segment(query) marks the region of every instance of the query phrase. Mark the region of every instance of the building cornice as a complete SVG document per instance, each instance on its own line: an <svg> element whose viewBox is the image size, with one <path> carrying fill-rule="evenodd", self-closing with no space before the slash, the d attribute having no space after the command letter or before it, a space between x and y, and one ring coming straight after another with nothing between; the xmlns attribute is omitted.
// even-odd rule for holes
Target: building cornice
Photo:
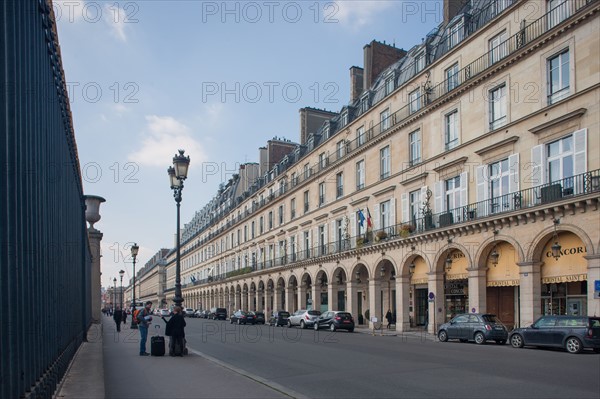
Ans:
<svg viewBox="0 0 600 399"><path fill-rule="evenodd" d="M361 198L350 202L350 203L351 206L355 206L361 203L368 201L368 200L370 196L366 196Z"/></svg>
<svg viewBox="0 0 600 399"><path fill-rule="evenodd" d="M475 151L475 155L476 154L481 156L487 153L503 146L507 144L511 144L516 142L520 139L519 138L518 136L513 136L506 139L488 146L481 149Z"/></svg>
<svg viewBox="0 0 600 399"><path fill-rule="evenodd" d="M529 133L530 132L534 134L538 134L543 131L547 130L549 128L558 124L563 123L572 119L579 118L585 114L587 110L586 108L580 108L576 110L568 113L544 123L529 129Z"/></svg>
<svg viewBox="0 0 600 399"><path fill-rule="evenodd" d="M422 173L417 175L410 178L404 180L399 183L402 184L404 186L408 185L416 181L421 180L425 180L428 175L428 172L424 172Z"/></svg>
<svg viewBox="0 0 600 399"><path fill-rule="evenodd" d="M396 185L392 185L385 188L374 193L373 194L374 197L378 197L382 195L391 191L393 191L396 189Z"/></svg>

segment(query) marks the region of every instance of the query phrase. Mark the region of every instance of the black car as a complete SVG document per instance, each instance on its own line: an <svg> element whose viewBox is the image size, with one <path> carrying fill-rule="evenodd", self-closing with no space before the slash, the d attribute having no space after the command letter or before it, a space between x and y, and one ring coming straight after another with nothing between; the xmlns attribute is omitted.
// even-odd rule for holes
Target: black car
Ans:
<svg viewBox="0 0 600 399"><path fill-rule="evenodd" d="M512 331L510 335L510 343L515 348L520 348L531 345L533 346L562 347L570 353L579 353L584 349L589 348L600 354L600 317L578 316L549 316L541 317L529 327L523 328L518 328Z"/></svg>
<svg viewBox="0 0 600 399"><path fill-rule="evenodd" d="M290 313L286 311L276 311L271 317L269 321L269 325L272 326L282 326L287 325L288 320L290 316Z"/></svg>
<svg viewBox="0 0 600 399"><path fill-rule="evenodd" d="M495 315L491 314L462 314L455 317L447 323L442 324L438 330L438 337L441 342L445 342L451 339L457 339L462 342L473 341L477 344L483 344L489 340L493 340L502 345L506 343L508 336L508 332L505 326L499 321Z"/></svg>
<svg viewBox="0 0 600 399"><path fill-rule="evenodd" d="M255 323L258 324L265 324L265 316L264 312L258 311L256 312L251 312L255 317Z"/></svg>
<svg viewBox="0 0 600 399"><path fill-rule="evenodd" d="M216 308L211 308L208 318L209 319L218 320L216 319L222 320L226 320L227 318L227 310L224 308L218 308L214 307Z"/></svg>
<svg viewBox="0 0 600 399"><path fill-rule="evenodd" d="M352 316L350 313L342 311L327 311L320 315L316 320L313 326L314 330L317 330L321 328L327 328L331 330L331 331L335 331L339 329L343 329L353 333L354 329L354 321Z"/></svg>
<svg viewBox="0 0 600 399"><path fill-rule="evenodd" d="M254 324L256 323L256 319L255 315L251 312L246 312L239 310L232 314L230 318L230 322L231 324L235 323L240 324Z"/></svg>

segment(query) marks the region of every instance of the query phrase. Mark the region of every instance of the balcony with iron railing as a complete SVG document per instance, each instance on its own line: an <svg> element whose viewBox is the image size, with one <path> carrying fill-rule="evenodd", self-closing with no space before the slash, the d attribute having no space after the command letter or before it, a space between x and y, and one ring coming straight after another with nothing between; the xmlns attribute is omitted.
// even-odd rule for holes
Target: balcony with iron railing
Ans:
<svg viewBox="0 0 600 399"><path fill-rule="evenodd" d="M450 95L471 82L475 81L489 70L495 67L504 59L522 50L529 44L572 17L594 2L593 0L569 0L529 23L523 20L519 31L505 41L485 53L445 80L433 86L429 84L422 88L422 107L418 112L422 112L433 103ZM292 187L297 186L333 168L338 167L337 163L352 156L359 150L409 119L419 115L411 113L411 104L407 104L379 123L366 130L354 140L348 140L342 157L337 150L326 158L326 167L322 168L319 162L303 171L292 180ZM204 239L199 241L201 245L225 231L235 223L238 223L252 216L257 211L286 194L288 190L278 191L272 194L265 200L260 201L252 212L232 218L233 221L215 230ZM237 208L240 204L232 204L211 217L211 222L205 227L188 239L183 245L192 240L198 235L217 224L232 211ZM444 150L449 151L456 146L447 144ZM498 47L502 47L502 57L497 57Z"/></svg>

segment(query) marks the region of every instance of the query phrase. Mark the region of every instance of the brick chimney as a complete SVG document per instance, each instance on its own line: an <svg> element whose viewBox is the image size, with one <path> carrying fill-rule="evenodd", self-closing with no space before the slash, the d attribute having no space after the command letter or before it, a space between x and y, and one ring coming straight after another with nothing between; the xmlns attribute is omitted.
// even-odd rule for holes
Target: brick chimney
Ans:
<svg viewBox="0 0 600 399"><path fill-rule="evenodd" d="M448 24L459 12L462 8L469 0L444 0L443 5L443 10L444 24Z"/></svg>
<svg viewBox="0 0 600 399"><path fill-rule="evenodd" d="M380 73L395 62L399 60L406 55L406 51L374 40L371 43L364 46L364 68L363 89L364 91L369 90L372 84Z"/></svg>
<svg viewBox="0 0 600 399"><path fill-rule="evenodd" d="M350 69L350 91L351 89L350 98L350 103L354 102L355 100L359 98L363 91L364 69L356 66L352 66Z"/></svg>

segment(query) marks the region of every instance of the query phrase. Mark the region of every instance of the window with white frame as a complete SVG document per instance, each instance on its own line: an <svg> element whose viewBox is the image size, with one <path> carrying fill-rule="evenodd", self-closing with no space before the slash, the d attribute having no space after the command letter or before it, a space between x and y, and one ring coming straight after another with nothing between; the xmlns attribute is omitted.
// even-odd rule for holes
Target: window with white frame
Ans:
<svg viewBox="0 0 600 399"><path fill-rule="evenodd" d="M368 95L361 98L360 108L361 106L361 113L363 113L367 111L369 107Z"/></svg>
<svg viewBox="0 0 600 399"><path fill-rule="evenodd" d="M421 189L409 192L409 215L410 221L414 223L415 220L421 217Z"/></svg>
<svg viewBox="0 0 600 399"><path fill-rule="evenodd" d="M492 212L502 211L510 207L510 202L508 197L509 191L509 181L510 177L509 162L508 158L494 162L488 165L489 187L489 197L491 201Z"/></svg>
<svg viewBox="0 0 600 399"><path fill-rule="evenodd" d="M449 27L448 28L447 43L448 41L448 49L452 48L462 41L464 36L464 25L462 20Z"/></svg>
<svg viewBox="0 0 600 399"><path fill-rule="evenodd" d="M341 126L344 126L348 124L348 111L346 110L344 110L341 115Z"/></svg>
<svg viewBox="0 0 600 399"><path fill-rule="evenodd" d="M345 140L340 140L342 141L338 141L336 145L336 149L337 159L339 159L343 157L344 155L345 144Z"/></svg>
<svg viewBox="0 0 600 399"><path fill-rule="evenodd" d="M290 218L293 219L295 218L296 214L296 198L292 198L290 202Z"/></svg>
<svg viewBox="0 0 600 399"><path fill-rule="evenodd" d="M570 91L570 83L569 48L560 53L549 58L547 62L548 99L548 103L552 104L568 96Z"/></svg>
<svg viewBox="0 0 600 399"><path fill-rule="evenodd" d="M560 139L547 144L546 149L548 179L547 181L551 183L574 176L574 165L573 136L569 135ZM572 186L572 181L569 185ZM567 181L565 184L569 184Z"/></svg>
<svg viewBox="0 0 600 399"><path fill-rule="evenodd" d="M387 109L380 113L380 131L382 132L386 130L390 127L390 120L389 109Z"/></svg>
<svg viewBox="0 0 600 399"><path fill-rule="evenodd" d="M280 205L278 209L278 217L279 225L282 225L284 222L284 209L283 205Z"/></svg>
<svg viewBox="0 0 600 399"><path fill-rule="evenodd" d="M325 139L329 138L330 131L330 127L329 124L328 124L323 127L323 138Z"/></svg>
<svg viewBox="0 0 600 399"><path fill-rule="evenodd" d="M321 225L319 226L318 227L318 239L319 251L319 255L324 255L327 253L326 248L326 244L325 229L326 225Z"/></svg>
<svg viewBox="0 0 600 399"><path fill-rule="evenodd" d="M458 135L458 110L455 110L445 115L445 135L444 139L445 145L445 149L449 150L457 146L459 142Z"/></svg>
<svg viewBox="0 0 600 399"><path fill-rule="evenodd" d="M325 183L323 182L319 184L319 206L323 206L325 203Z"/></svg>
<svg viewBox="0 0 600 399"><path fill-rule="evenodd" d="M308 163L304 165L304 178L306 179L310 177L310 167Z"/></svg>
<svg viewBox="0 0 600 399"><path fill-rule="evenodd" d="M461 203L460 198L461 185L460 176L455 177L450 179L445 180L445 197L446 211L450 211L460 206Z"/></svg>
<svg viewBox="0 0 600 399"><path fill-rule="evenodd" d="M446 88L448 92L452 90L458 86L459 82L459 67L458 63L454 63L450 68L446 69L445 73L446 79Z"/></svg>
<svg viewBox="0 0 600 399"><path fill-rule="evenodd" d="M385 91L386 95L388 95L393 92L394 88L394 78L393 74L389 76L388 76L385 81Z"/></svg>
<svg viewBox="0 0 600 399"><path fill-rule="evenodd" d="M418 111L421 107L421 93L420 89L416 89L409 94L409 111L411 114Z"/></svg>
<svg viewBox="0 0 600 399"><path fill-rule="evenodd" d="M380 203L380 210L379 208L380 213L379 218L380 224L379 228L385 231L389 234L391 234L392 233L390 229L391 224L390 215L391 217L390 210L390 200Z"/></svg>
<svg viewBox="0 0 600 399"><path fill-rule="evenodd" d="M340 198L344 195L343 184L343 172L339 172L336 176L336 198Z"/></svg>
<svg viewBox="0 0 600 399"><path fill-rule="evenodd" d="M269 230L273 229L273 211L269 211L268 216L268 224Z"/></svg>
<svg viewBox="0 0 600 399"><path fill-rule="evenodd" d="M304 197L304 213L307 213L309 210L309 191L305 191L303 195Z"/></svg>
<svg viewBox="0 0 600 399"><path fill-rule="evenodd" d="M310 238L309 231L305 231L304 234L304 242L305 254L306 258L309 258L310 256Z"/></svg>
<svg viewBox="0 0 600 399"><path fill-rule="evenodd" d="M421 52L415 56L415 64L414 62L415 68L415 73L419 73L421 71L425 68L425 52Z"/></svg>
<svg viewBox="0 0 600 399"><path fill-rule="evenodd" d="M421 162L421 140L420 129L417 129L409 134L409 162L410 166L414 165Z"/></svg>
<svg viewBox="0 0 600 399"><path fill-rule="evenodd" d="M389 177L390 175L390 171L391 167L390 163L390 148L391 147L387 146L380 150L380 179L385 179Z"/></svg>
<svg viewBox="0 0 600 399"><path fill-rule="evenodd" d="M366 161L362 160L356 163L356 186L357 190L363 189L365 185L365 162Z"/></svg>
<svg viewBox="0 0 600 399"><path fill-rule="evenodd" d="M264 230L264 218L261 216L259 219L259 234L263 234Z"/></svg>
<svg viewBox="0 0 600 399"><path fill-rule="evenodd" d="M488 45L489 64L491 65L497 62L506 56L508 52L507 49L508 41L507 43L508 35L506 31L502 31L501 33L495 36L489 40Z"/></svg>
<svg viewBox="0 0 600 399"><path fill-rule="evenodd" d="M321 169L324 169L327 165L327 158L325 153L324 152L320 154L319 155L319 164Z"/></svg>
<svg viewBox="0 0 600 399"><path fill-rule="evenodd" d="M357 142L357 147L364 145L366 141L366 138L364 126L362 126L358 128L356 132Z"/></svg>
<svg viewBox="0 0 600 399"><path fill-rule="evenodd" d="M489 92L489 102L490 130L496 129L506 124L507 122L507 109L506 86L505 84L501 84L501 85L494 88Z"/></svg>
<svg viewBox="0 0 600 399"><path fill-rule="evenodd" d="M252 221L251 224L251 238L254 239L255 237L255 221Z"/></svg>
<svg viewBox="0 0 600 399"><path fill-rule="evenodd" d="M291 236L290 239L290 247L291 261L295 261L297 260L296 251L296 236Z"/></svg>
<svg viewBox="0 0 600 399"><path fill-rule="evenodd" d="M552 28L568 18L569 14L568 3L571 0L547 0L547 17L548 29Z"/></svg>
<svg viewBox="0 0 600 399"><path fill-rule="evenodd" d="M291 177L291 183L292 187L295 187L297 184L297 176L296 172L292 172Z"/></svg>

